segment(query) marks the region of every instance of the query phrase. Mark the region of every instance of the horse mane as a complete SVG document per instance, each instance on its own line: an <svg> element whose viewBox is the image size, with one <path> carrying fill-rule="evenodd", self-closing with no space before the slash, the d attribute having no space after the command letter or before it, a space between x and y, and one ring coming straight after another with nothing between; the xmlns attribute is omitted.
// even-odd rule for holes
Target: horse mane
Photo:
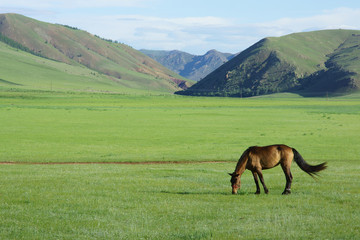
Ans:
<svg viewBox="0 0 360 240"><path fill-rule="evenodd" d="M238 173L240 169L241 168L243 167L245 171L245 166L249 156L250 148L252 147L250 147L246 150L245 150L239 159L235 169L235 172Z"/></svg>

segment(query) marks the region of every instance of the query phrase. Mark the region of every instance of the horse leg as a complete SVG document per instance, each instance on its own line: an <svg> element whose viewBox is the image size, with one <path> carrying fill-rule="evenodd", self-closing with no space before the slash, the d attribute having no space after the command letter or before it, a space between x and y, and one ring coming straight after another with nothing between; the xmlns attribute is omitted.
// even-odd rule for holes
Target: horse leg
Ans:
<svg viewBox="0 0 360 240"><path fill-rule="evenodd" d="M257 169L256 172L259 176L261 182L263 186L265 192L267 195L269 191L268 190L268 189L265 184L261 169Z"/></svg>
<svg viewBox="0 0 360 240"><path fill-rule="evenodd" d="M284 172L286 179L286 185L283 193L281 194L286 195L287 195L291 193L291 185L293 177L292 176L290 169L290 167L285 167L287 166L282 165L282 168Z"/></svg>
<svg viewBox="0 0 360 240"><path fill-rule="evenodd" d="M256 190L255 194L260 194L260 186L259 185L257 173L254 171L252 172L256 186Z"/></svg>

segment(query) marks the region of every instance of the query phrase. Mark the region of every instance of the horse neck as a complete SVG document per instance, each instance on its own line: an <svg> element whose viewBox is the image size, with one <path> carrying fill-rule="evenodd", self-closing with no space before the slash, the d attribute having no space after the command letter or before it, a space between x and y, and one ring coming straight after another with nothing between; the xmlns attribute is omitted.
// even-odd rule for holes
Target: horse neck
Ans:
<svg viewBox="0 0 360 240"><path fill-rule="evenodd" d="M248 157L244 154L239 160L235 169L235 173L240 175L245 171L247 162L248 161Z"/></svg>

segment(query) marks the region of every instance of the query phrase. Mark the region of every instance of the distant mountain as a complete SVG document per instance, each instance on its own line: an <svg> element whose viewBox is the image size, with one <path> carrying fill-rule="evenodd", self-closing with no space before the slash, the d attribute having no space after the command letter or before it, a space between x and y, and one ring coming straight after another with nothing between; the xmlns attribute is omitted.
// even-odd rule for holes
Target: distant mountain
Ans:
<svg viewBox="0 0 360 240"><path fill-rule="evenodd" d="M220 66L231 59L236 55L234 54L226 53L222 53L215 50L210 50L204 55L194 55L184 52L175 50L171 51L167 51L147 50L142 49L141 52L142 52L171 70L186 78L198 81L200 80Z"/></svg>
<svg viewBox="0 0 360 240"><path fill-rule="evenodd" d="M121 89L135 89L149 91L174 92L178 90L185 89L193 83L171 71L142 53L124 44L104 39L73 27L56 24L52 24L39 21L17 14L0 14L0 41L16 49L41 58L91 70L94 74L101 75L103 84L112 85L112 89L116 92L116 85ZM3 78L1 73L7 70L3 69L0 73L0 79L4 79L0 83L4 83L8 80ZM25 55L19 54L18 57L24 57ZM19 64L21 59L16 59ZM4 64L0 69L4 68ZM40 69L35 70L40 72Z"/></svg>
<svg viewBox="0 0 360 240"><path fill-rule="evenodd" d="M281 37L273 37L263 39L242 52L231 60L226 63L187 90L177 93L182 95L223 96L246 97L288 91L296 92L306 95L321 95L335 93L345 93L360 90L360 31L352 30L324 30L292 34Z"/></svg>

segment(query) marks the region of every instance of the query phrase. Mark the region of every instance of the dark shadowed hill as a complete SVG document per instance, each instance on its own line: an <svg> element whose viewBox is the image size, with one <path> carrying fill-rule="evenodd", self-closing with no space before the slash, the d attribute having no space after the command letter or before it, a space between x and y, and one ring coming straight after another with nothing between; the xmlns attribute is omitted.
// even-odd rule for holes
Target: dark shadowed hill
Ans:
<svg viewBox="0 0 360 240"><path fill-rule="evenodd" d="M171 92L178 90L185 89L192 84L191 82L168 69L142 53L124 44L104 39L73 27L56 24L52 24L39 21L17 14L0 14L0 40L4 43L21 51L24 51L34 55L40 57L74 66L90 69L97 73L107 76L110 85L118 84L122 88L156 91Z"/></svg>
<svg viewBox="0 0 360 240"><path fill-rule="evenodd" d="M176 92L183 95L220 96L245 97L289 91L294 91L306 95L321 95L335 93L344 93L360 90L360 31L352 30L325 30L292 34L280 37L265 38L250 47L211 73L186 91Z"/></svg>
<svg viewBox="0 0 360 240"><path fill-rule="evenodd" d="M206 54L202 55L194 55L184 52L175 50L171 51L144 50L143 50L139 50L142 52L173 71L186 78L198 81L200 80L226 62L231 59L236 55L234 54L226 53L222 53L215 50L209 50Z"/></svg>

